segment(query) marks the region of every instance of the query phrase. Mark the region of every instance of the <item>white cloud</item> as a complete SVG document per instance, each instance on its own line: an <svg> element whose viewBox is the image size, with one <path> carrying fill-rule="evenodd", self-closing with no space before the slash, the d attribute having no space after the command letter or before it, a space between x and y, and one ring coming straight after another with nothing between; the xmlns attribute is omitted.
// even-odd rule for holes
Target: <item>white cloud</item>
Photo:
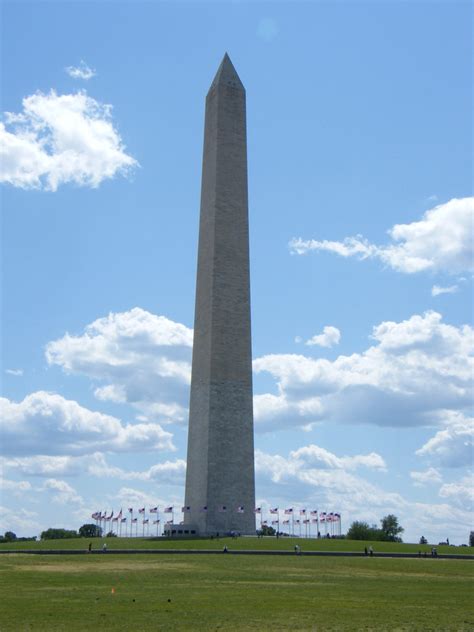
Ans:
<svg viewBox="0 0 474 632"><path fill-rule="evenodd" d="M289 244L291 252L297 254L305 254L311 250L332 252L344 257L356 256L360 259L377 259L397 271L409 274L423 271L455 273L474 270L473 240L474 197L458 199L455 198L426 212L420 221L407 224L394 225L388 232L393 243L383 246L372 244L361 236L348 237L341 241L291 239Z"/></svg>
<svg viewBox="0 0 474 632"><path fill-rule="evenodd" d="M75 67L76 66L69 66L64 69L72 78L77 79L88 80L97 75L96 70L90 68L82 59L79 65Z"/></svg>
<svg viewBox="0 0 474 632"><path fill-rule="evenodd" d="M22 508L15 507L14 509L6 506L0 506L0 533L2 534L7 530L15 532L19 536L31 536L38 532L41 527L37 519L38 514L36 512Z"/></svg>
<svg viewBox="0 0 474 632"><path fill-rule="evenodd" d="M443 466L450 467L460 467L472 465L474 454L473 448L474 442L474 418L466 416L458 412L446 411L444 418L446 426L444 429L439 431L415 453L420 456L427 457Z"/></svg>
<svg viewBox="0 0 474 632"><path fill-rule="evenodd" d="M316 345L319 346L329 348L335 345L339 344L341 336L339 329L333 326L324 326L322 334L314 335L313 337L306 341L305 345L312 346Z"/></svg>
<svg viewBox="0 0 474 632"><path fill-rule="evenodd" d="M37 477L74 477L87 475L99 478L111 478L119 480L136 480L156 482L177 485L183 485L186 468L186 462L182 459L157 463L142 471L130 471L109 464L104 454L100 452L94 453L81 456L60 456L38 455L24 457L4 458L0 459L0 467L5 471L10 470L22 475Z"/></svg>
<svg viewBox="0 0 474 632"><path fill-rule="evenodd" d="M82 186L96 187L104 180L126 172L138 165L137 161L126 153L120 136L112 123L112 107L98 102L84 92L60 95L53 90L48 94L36 93L23 99L23 112L19 114L5 112L5 119L9 130L0 122L1 171L0 181L25 189L33 188L54 191L62 184L73 183Z"/></svg>
<svg viewBox="0 0 474 632"><path fill-rule="evenodd" d="M10 480L0 477L0 490L6 491L10 491L17 494L27 491L31 490L31 484L27 481L16 481Z"/></svg>
<svg viewBox="0 0 474 632"><path fill-rule="evenodd" d="M427 484L442 483L442 478L441 474L436 468L430 468L425 471L414 471L410 472L410 476L413 480L416 486L423 486Z"/></svg>
<svg viewBox="0 0 474 632"><path fill-rule="evenodd" d="M23 374L23 370L21 369L5 369L5 372L10 375L15 376L22 376Z"/></svg>
<svg viewBox="0 0 474 632"><path fill-rule="evenodd" d="M0 397L0 425L4 454L15 455L43 454L48 455L76 455L92 453L98 450L121 452L148 450L173 450L172 435L164 430L157 424L147 423L129 424L125 425L117 418L81 407L77 402L65 399L60 395L40 391L28 395L20 404Z"/></svg>
<svg viewBox="0 0 474 632"><path fill-rule="evenodd" d="M269 355L253 360L254 372L269 372L276 380L277 394L267 393L255 396L255 418L259 429L274 429L278 426L302 426L322 420L395 426L436 425L445 423L447 411L468 408L472 401L472 377L474 337L473 329L467 325L457 327L443 323L439 314L430 311L398 323L386 321L373 328L372 338L377 342L364 352L338 357L333 361L292 354Z"/></svg>
<svg viewBox="0 0 474 632"><path fill-rule="evenodd" d="M431 295L434 297L444 294L452 294L458 292L459 288L459 286L458 285L454 285L445 287L442 287L437 285L433 285L431 291Z"/></svg>
<svg viewBox="0 0 474 632"><path fill-rule="evenodd" d="M71 485L64 481L55 479L47 479L42 487L42 491L47 491L52 492L52 498L53 502L63 505L66 504L71 504L82 505L84 502L82 498Z"/></svg>
<svg viewBox="0 0 474 632"><path fill-rule="evenodd" d="M469 508L472 512L474 501L474 481L472 473L462 478L458 481L454 483L447 483L442 486L439 491L439 496L443 498L447 498L457 503L460 507Z"/></svg>
<svg viewBox="0 0 474 632"><path fill-rule="evenodd" d="M156 316L138 307L126 312L112 313L89 324L82 335L74 336L67 334L61 339L50 342L46 348L47 364L60 366L68 373L84 374L93 379L107 384L95 388L95 394L98 399L131 404L140 411L142 419L158 419L162 422L176 421L181 422L186 419L191 371L191 353L193 337L192 329L161 316Z"/></svg>
<svg viewBox="0 0 474 632"><path fill-rule="evenodd" d="M325 449L316 445L312 444L291 452L289 457L303 462L314 467L323 468L352 470L362 466L379 470L386 470L386 465L382 457L378 454L373 452L366 455L362 455L338 457Z"/></svg>
<svg viewBox="0 0 474 632"><path fill-rule="evenodd" d="M305 448L301 448L287 457L256 451L256 467L257 485L260 497L271 499L267 504L272 506L317 509L321 511L336 511L342 514L343 530L347 529L353 520L363 520L371 524L379 524L379 520L388 513L396 514L400 523L405 529L404 537L405 541L417 542L423 533L431 542L438 542L440 533L447 533L452 541L465 542L473 516L461 506L457 507L447 503L441 504L406 501L401 494L388 491L343 468L339 467L341 459L347 458L333 455L327 460L336 467L320 467L318 462L297 458L293 456Z"/></svg>

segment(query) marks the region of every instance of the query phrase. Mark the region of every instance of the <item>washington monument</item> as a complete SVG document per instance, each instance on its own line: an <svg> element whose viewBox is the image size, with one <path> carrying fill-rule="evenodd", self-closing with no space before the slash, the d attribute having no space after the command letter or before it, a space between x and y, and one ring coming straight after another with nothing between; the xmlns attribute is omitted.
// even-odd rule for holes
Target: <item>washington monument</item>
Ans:
<svg viewBox="0 0 474 632"><path fill-rule="evenodd" d="M233 530L245 534L255 534L255 502L250 295L246 127L246 100L245 89L226 53L209 90L206 101L197 278L188 443L184 525L194 525L199 535L223 533Z"/></svg>

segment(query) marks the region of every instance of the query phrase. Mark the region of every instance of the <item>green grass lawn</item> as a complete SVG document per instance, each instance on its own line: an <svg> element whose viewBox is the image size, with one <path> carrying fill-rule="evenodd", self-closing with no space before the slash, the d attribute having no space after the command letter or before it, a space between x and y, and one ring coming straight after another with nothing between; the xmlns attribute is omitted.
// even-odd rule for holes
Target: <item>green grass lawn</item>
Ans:
<svg viewBox="0 0 474 632"><path fill-rule="evenodd" d="M471 601L474 564L467 560L298 557L210 555L166 555L35 556L19 555L0 555L0 628L2 632L34 631L117 630L173 630L221 631L234 630L403 631L473 631L474 617Z"/></svg>
<svg viewBox="0 0 474 632"><path fill-rule="evenodd" d="M116 549L171 549L175 548L186 549L221 549L226 545L231 550L254 549L277 550L288 550L292 551L296 543L300 545L303 551L349 551L362 552L365 546L373 545L375 552L403 552L416 553L420 551L429 553L432 545L425 545L383 542L369 542L348 540L314 539L303 539L284 537L278 539L273 537L258 538L254 537L242 537L234 539L230 538L210 539L188 539L118 538L49 540L42 542L20 542L4 543L0 544L0 550L51 549L86 550L90 541L95 549L100 549L103 542L107 542L108 551ZM443 545L437 546L438 554L474 554L474 547L460 547Z"/></svg>

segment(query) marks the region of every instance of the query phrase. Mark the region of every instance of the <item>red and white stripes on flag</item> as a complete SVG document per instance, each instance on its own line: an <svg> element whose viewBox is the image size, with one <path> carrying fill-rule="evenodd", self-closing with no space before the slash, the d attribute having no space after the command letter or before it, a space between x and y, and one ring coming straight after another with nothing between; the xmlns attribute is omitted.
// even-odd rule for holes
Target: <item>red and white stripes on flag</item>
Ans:
<svg viewBox="0 0 474 632"><path fill-rule="evenodd" d="M287 515L292 515L293 513L293 508L288 508L284 510L284 514Z"/></svg>
<svg viewBox="0 0 474 632"><path fill-rule="evenodd" d="M254 513L257 514L261 514L262 512L262 511L261 507L257 507L256 509L255 507Z"/></svg>
<svg viewBox="0 0 474 632"><path fill-rule="evenodd" d="M151 508L150 507L149 513L158 513L158 506L155 507Z"/></svg>
<svg viewBox="0 0 474 632"><path fill-rule="evenodd" d="M164 509L164 513L172 513L173 511L173 506L169 506Z"/></svg>
<svg viewBox="0 0 474 632"><path fill-rule="evenodd" d="M141 508L138 511L139 514L144 514L145 512L145 507Z"/></svg>
<svg viewBox="0 0 474 632"><path fill-rule="evenodd" d="M278 508L278 507L274 508L271 508L270 510L270 514L278 514L279 509Z"/></svg>
<svg viewBox="0 0 474 632"><path fill-rule="evenodd" d="M242 506L238 506L237 509L237 513L244 513L244 507Z"/></svg>

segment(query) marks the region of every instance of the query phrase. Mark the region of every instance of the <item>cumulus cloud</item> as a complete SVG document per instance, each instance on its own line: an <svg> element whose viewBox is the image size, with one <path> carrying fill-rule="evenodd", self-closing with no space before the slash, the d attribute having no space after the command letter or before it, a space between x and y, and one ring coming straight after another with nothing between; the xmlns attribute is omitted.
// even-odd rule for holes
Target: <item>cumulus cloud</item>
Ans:
<svg viewBox="0 0 474 632"><path fill-rule="evenodd" d="M0 477L0 490L5 491L9 491L18 494L27 491L31 490L31 486L30 482L26 481L18 481L10 480Z"/></svg>
<svg viewBox="0 0 474 632"><path fill-rule="evenodd" d="M425 471L414 471L410 472L410 476L414 482L415 486L423 486L427 484L440 483L442 482L442 478L441 474L436 468L430 468Z"/></svg>
<svg viewBox="0 0 474 632"><path fill-rule="evenodd" d="M460 467L472 465L474 454L473 448L474 442L474 418L465 415L459 412L450 411L446 411L444 417L446 427L439 431L422 446L416 453L418 456L427 457L445 467Z"/></svg>
<svg viewBox="0 0 474 632"><path fill-rule="evenodd" d="M376 245L359 235L355 237L348 237L341 241L291 239L289 246L292 253L301 255L313 250L331 252L344 257L356 257L360 259L378 259L386 265L399 272L410 274L425 271L455 273L474 270L473 235L474 197L459 199L455 198L426 212L420 221L407 224L395 224L388 232L392 242L387 245Z"/></svg>
<svg viewBox="0 0 474 632"><path fill-rule="evenodd" d="M333 326L324 326L322 334L315 335L304 343L308 346L319 346L329 348L335 345L339 344L341 336L339 329Z"/></svg>
<svg viewBox="0 0 474 632"><path fill-rule="evenodd" d="M443 484L439 491L439 496L443 498L447 498L464 508L468 508L472 511L474 503L474 479L472 473L470 473L456 482Z"/></svg>
<svg viewBox="0 0 474 632"><path fill-rule="evenodd" d="M320 467L320 462L297 457L306 448L301 448L285 456L267 453L260 450L256 450L256 475L261 497L271 499L267 504L273 506L317 509L321 511L336 511L341 513L345 529L353 520L361 520L377 525L382 516L391 513L395 514L404 528L407 541L417 541L422 533L431 541L436 543L439 539L439 533L448 532L452 541L456 539L463 543L470 527L472 516L461 504L435 503L414 502L406 500L401 494L388 491L344 467L340 467L340 460L347 458L334 455L325 460L336 467ZM373 455L360 455L366 458Z"/></svg>
<svg viewBox="0 0 474 632"><path fill-rule="evenodd" d="M71 504L82 505L84 502L82 498L71 485L64 481L56 479L47 479L42 487L42 491L47 491L52 493L52 498L53 502L63 505L66 504Z"/></svg>
<svg viewBox="0 0 474 632"><path fill-rule="evenodd" d="M386 470L386 465L382 457L378 454L373 452L366 455L360 455L339 457L319 446L312 444L290 452L290 458L302 461L308 465L312 465L313 467L352 470L361 466L381 470Z"/></svg>
<svg viewBox="0 0 474 632"><path fill-rule="evenodd" d="M464 409L470 406L472 399L472 379L474 332L469 325L457 327L443 323L440 314L430 311L422 315L415 315L399 323L387 321L374 327L372 335L375 344L362 353L340 356L333 361L293 354L267 355L253 361L255 373L269 373L276 381L277 393L258 394L255 398L255 418L259 429L273 429L278 426L304 425L324 420L330 421L398 426L434 425L446 423L446 411Z"/></svg>
<svg viewBox="0 0 474 632"><path fill-rule="evenodd" d="M136 480L158 482L166 484L183 485L187 463L182 459L157 463L144 470L138 471L128 470L109 464L104 453L98 452L94 453L80 456L60 456L38 455L23 457L4 458L0 459L0 467L5 471L10 470L18 474L35 477L74 477L87 475L103 479L108 478L120 480Z"/></svg>
<svg viewBox="0 0 474 632"><path fill-rule="evenodd" d="M38 454L51 455L77 455L91 453L100 450L122 452L149 450L174 450L171 434L163 430L160 425L149 423L124 424L117 418L84 408L74 401L68 400L57 394L40 391L28 395L22 402L18 403L0 397L0 426L4 454L15 456Z"/></svg>
<svg viewBox="0 0 474 632"><path fill-rule="evenodd" d="M449 286L445 287L442 287L434 284L431 290L431 295L434 297L444 294L452 294L458 292L460 286L456 285Z"/></svg>
<svg viewBox="0 0 474 632"><path fill-rule="evenodd" d="M18 535L23 535L30 536L39 530L41 526L37 519L38 515L37 512L19 507L12 508L2 505L0 508L0 533L3 533L8 530L15 532Z"/></svg>
<svg viewBox="0 0 474 632"><path fill-rule="evenodd" d="M61 366L66 373L83 374L105 384L94 389L98 399L120 403L128 402L140 411L142 419L158 419L162 422L176 421L181 422L186 419L191 371L191 353L193 338L193 330L162 316L156 316L138 307L126 312L112 313L89 324L82 335L72 336L68 334L46 346L46 356L48 364Z"/></svg>
<svg viewBox="0 0 474 632"><path fill-rule="evenodd" d="M75 79L88 80L97 75L95 69L90 68L82 59L78 66L69 66L64 69L68 75Z"/></svg>
<svg viewBox="0 0 474 632"><path fill-rule="evenodd" d="M53 90L46 94L38 92L23 99L23 111L18 114L7 112L5 116L6 125L0 122L0 134L1 162L0 181L25 189L33 188L54 191L62 184L71 183L81 186L97 187L102 181L127 172L138 164L136 160L127 154L121 138L112 121L112 107L98 102L84 92L60 95Z"/></svg>

